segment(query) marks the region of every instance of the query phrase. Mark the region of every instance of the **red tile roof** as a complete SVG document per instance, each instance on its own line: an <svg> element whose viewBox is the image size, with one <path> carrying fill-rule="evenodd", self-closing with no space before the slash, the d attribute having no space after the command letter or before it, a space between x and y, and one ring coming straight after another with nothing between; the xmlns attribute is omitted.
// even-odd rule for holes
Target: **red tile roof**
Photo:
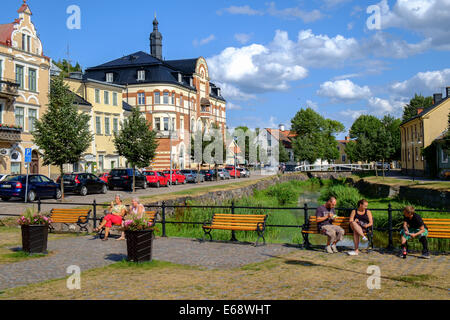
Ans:
<svg viewBox="0 0 450 320"><path fill-rule="evenodd" d="M11 39L12 33L14 29L15 22L7 24L0 24L0 43L11 45Z"/></svg>
<svg viewBox="0 0 450 320"><path fill-rule="evenodd" d="M28 5L26 4L26 0L22 1L24 2L20 8L19 7L18 13L22 13L23 12L28 8L30 11L31 13L31 10L30 10Z"/></svg>

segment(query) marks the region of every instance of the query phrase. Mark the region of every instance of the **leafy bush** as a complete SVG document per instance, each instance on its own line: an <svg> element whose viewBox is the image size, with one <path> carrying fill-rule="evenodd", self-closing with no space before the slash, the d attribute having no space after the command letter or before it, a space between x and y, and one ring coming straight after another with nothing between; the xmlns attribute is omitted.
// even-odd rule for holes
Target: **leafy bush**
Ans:
<svg viewBox="0 0 450 320"><path fill-rule="evenodd" d="M359 200L363 199L362 195L361 195L357 189L352 187L339 184L332 184L327 188L322 191L320 199L322 201L327 201L331 197L335 197L337 200L337 208L345 208L349 210L340 210L339 215L350 216L351 211L356 208Z"/></svg>
<svg viewBox="0 0 450 320"><path fill-rule="evenodd" d="M286 184L279 184L270 187L266 190L266 194L270 197L273 197L277 199L279 205L282 206L293 203L297 203L298 197L298 195L296 191L290 185Z"/></svg>

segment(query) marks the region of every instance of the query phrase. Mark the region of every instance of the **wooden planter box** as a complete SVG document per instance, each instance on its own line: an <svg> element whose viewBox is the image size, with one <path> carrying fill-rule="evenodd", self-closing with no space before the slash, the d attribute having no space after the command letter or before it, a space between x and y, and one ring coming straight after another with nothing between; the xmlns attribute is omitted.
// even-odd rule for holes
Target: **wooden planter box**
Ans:
<svg viewBox="0 0 450 320"><path fill-rule="evenodd" d="M24 252L33 253L47 253L48 231L48 225L32 225L28 226L24 225L21 227L22 231L22 246Z"/></svg>
<svg viewBox="0 0 450 320"><path fill-rule="evenodd" d="M127 242L127 247L128 261L139 262L145 262L152 261L153 232L152 229L147 231L125 231Z"/></svg>

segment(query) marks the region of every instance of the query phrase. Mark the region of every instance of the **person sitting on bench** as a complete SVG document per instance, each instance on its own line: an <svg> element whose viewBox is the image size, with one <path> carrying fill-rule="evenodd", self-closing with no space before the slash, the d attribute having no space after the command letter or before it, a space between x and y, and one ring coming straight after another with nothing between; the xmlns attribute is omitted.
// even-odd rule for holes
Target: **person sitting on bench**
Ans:
<svg viewBox="0 0 450 320"><path fill-rule="evenodd" d="M364 199L358 202L358 209L352 211L350 218L350 226L353 231L353 238L355 249L356 250L348 252L349 256L354 256L359 255L359 247L360 239L361 237L363 242L369 241L365 235L368 231L368 230L373 224L373 219L371 211L367 209L368 207L368 201Z"/></svg>
<svg viewBox="0 0 450 320"><path fill-rule="evenodd" d="M320 233L325 235L328 237L327 244L325 251L330 254L334 253L338 253L337 246L336 246L338 242L343 240L345 232L344 229L339 226L331 224L335 218L336 214L334 208L336 207L337 201L335 197L330 197L326 204L319 207L316 211L317 223Z"/></svg>
<svg viewBox="0 0 450 320"><path fill-rule="evenodd" d="M145 215L145 209L144 205L141 204L138 198L133 198L131 204L129 212L129 216L130 215L134 217L132 218L143 219ZM124 231L122 231L121 237L117 239L117 241L126 240ZM124 222L123 220L122 225L123 227Z"/></svg>
<svg viewBox="0 0 450 320"><path fill-rule="evenodd" d="M415 213L415 208L411 206L404 207L404 221L402 230L400 232L401 236L402 248L402 252L401 256L406 260L407 252L407 241L418 237L421 243L423 248L422 253L422 258L426 259L430 259L427 237L428 235L428 228L421 217L421 216Z"/></svg>
<svg viewBox="0 0 450 320"><path fill-rule="evenodd" d="M98 232L104 228L105 228L105 235L103 241L108 241L109 232L113 225L122 225L123 218L127 212L126 206L122 202L120 195L115 195L115 201L113 201L108 209L109 214L106 215L103 220L99 227L98 227L93 231Z"/></svg>

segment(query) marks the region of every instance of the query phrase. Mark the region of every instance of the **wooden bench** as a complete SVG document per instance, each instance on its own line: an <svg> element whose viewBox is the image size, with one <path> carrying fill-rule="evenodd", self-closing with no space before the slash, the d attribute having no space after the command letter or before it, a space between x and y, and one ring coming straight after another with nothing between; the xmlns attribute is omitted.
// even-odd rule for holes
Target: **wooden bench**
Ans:
<svg viewBox="0 0 450 320"><path fill-rule="evenodd" d="M428 238L450 239L450 219L438 219L424 218L423 220L426 225L428 228Z"/></svg>
<svg viewBox="0 0 450 320"><path fill-rule="evenodd" d="M309 234L321 234L318 229L317 220L316 216L310 216L309 219L308 224L302 227L302 235L304 239L304 244L308 250L311 246L309 240ZM350 226L350 217L337 217L331 224L339 226L344 229L346 235L353 235L353 231ZM373 226L367 231L366 235L369 240L369 245L373 251Z"/></svg>
<svg viewBox="0 0 450 320"><path fill-rule="evenodd" d="M88 233L88 218L91 211L90 209L63 209L55 208L51 210L50 217L52 223L61 223L67 226L75 224L80 227L80 231L83 230ZM50 231L55 231L54 227L50 224Z"/></svg>
<svg viewBox="0 0 450 320"><path fill-rule="evenodd" d="M146 219L154 225L157 217L157 212L155 211L146 211L145 214ZM119 229L123 226L121 224L119 225L113 224L113 226L110 231L114 231ZM102 228L102 229L99 234L99 237L102 238L105 228ZM123 221L125 221L124 219Z"/></svg>
<svg viewBox="0 0 450 320"><path fill-rule="evenodd" d="M212 230L220 230L243 231L253 231L257 232L258 236L255 246L257 246L259 239L262 238L265 246L265 241L264 234L266 226L266 222L268 215L246 215L224 214L214 214L211 221L204 223L203 227L204 235L202 241L206 240L205 239L206 235L209 235L211 242L212 240L212 236L211 234Z"/></svg>

